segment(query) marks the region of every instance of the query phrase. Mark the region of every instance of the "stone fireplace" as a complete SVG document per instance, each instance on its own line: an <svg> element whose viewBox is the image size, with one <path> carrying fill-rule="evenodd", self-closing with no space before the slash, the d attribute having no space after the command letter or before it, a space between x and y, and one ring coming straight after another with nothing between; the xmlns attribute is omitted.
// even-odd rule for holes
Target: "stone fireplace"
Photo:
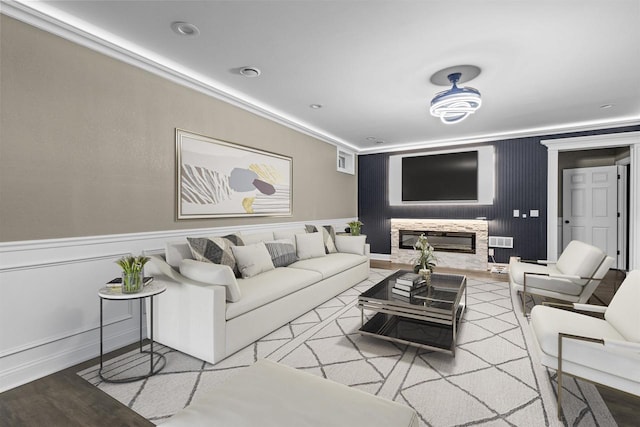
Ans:
<svg viewBox="0 0 640 427"><path fill-rule="evenodd" d="M424 233L435 250L439 266L455 268L486 271L488 267L488 222L483 220L408 219L391 219L391 261L397 263L411 264L415 254L413 245L419 236Z"/></svg>

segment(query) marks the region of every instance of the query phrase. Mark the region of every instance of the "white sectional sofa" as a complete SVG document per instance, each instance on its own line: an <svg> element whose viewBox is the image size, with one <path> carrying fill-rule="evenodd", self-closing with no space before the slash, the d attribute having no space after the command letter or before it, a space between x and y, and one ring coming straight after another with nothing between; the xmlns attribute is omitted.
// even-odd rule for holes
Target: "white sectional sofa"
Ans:
<svg viewBox="0 0 640 427"><path fill-rule="evenodd" d="M278 267L248 278L236 278L230 266L208 263L194 260L187 239L167 243L165 256L152 256L146 272L167 286L167 291L157 296L154 302L154 337L156 341L185 353L214 364L367 278L369 273L368 247L363 236L335 236L335 245L339 252L297 261L285 267ZM287 235L294 240L296 235L306 233L304 228L246 234L238 233L246 245L275 240Z"/></svg>

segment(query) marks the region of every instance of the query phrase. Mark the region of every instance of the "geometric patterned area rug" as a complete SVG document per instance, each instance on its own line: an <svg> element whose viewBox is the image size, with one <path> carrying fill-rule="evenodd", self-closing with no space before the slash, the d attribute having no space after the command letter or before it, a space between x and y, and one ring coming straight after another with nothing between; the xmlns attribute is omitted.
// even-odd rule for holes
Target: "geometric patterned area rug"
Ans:
<svg viewBox="0 0 640 427"><path fill-rule="evenodd" d="M356 304L358 295L393 272L389 270L371 269L369 278L217 364L212 365L161 345L154 345L168 359L165 368L159 373L147 379L127 384L103 383L97 375L98 366L79 372L80 376L154 423L160 424L189 404L194 397L215 388L236 372L263 357L412 407L418 413L421 426L612 426L616 424L593 384L566 378L563 405L566 421L557 421L555 397L555 373L541 366L533 353L528 323L506 283L489 279L467 279L467 306L458 334L458 344L455 356L360 335L361 316ZM148 369L148 357L136 350L105 362L105 374L133 376L137 369Z"/></svg>

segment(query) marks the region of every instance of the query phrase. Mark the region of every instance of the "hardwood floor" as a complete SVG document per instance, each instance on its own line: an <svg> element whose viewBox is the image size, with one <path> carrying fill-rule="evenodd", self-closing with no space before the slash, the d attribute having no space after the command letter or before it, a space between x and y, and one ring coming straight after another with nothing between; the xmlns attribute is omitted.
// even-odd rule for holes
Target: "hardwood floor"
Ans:
<svg viewBox="0 0 640 427"><path fill-rule="evenodd" d="M0 394L0 427L39 426L82 426L86 427L99 426L152 426L153 424L79 377L76 372L99 363L98 357L88 361ZM624 427L638 426L640 415L640 398L616 391L599 387L602 396L619 426ZM603 302L595 301L593 303L608 303L613 295L617 278L612 275L607 276L607 280L598 289L597 296ZM490 278L499 281L507 281L506 275L492 274L488 272L478 272L464 271L469 277ZM395 269L409 267L382 261L372 261L371 266L377 268ZM124 353L136 348L136 343L108 354L108 358ZM449 271L440 267L438 271Z"/></svg>

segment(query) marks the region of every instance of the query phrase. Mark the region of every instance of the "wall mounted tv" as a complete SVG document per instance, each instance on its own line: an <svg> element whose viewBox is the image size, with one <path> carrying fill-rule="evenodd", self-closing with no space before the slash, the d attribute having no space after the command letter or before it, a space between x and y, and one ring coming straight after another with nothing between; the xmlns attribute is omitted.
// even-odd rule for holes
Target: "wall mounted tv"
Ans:
<svg viewBox="0 0 640 427"><path fill-rule="evenodd" d="M414 156L402 158L402 201L478 201L478 153L474 151L464 152Z"/></svg>
<svg viewBox="0 0 640 427"><path fill-rule="evenodd" d="M492 146L487 146L461 151L444 151L417 153L389 156L389 191L390 205L435 204L492 204L494 193L494 159Z"/></svg>

